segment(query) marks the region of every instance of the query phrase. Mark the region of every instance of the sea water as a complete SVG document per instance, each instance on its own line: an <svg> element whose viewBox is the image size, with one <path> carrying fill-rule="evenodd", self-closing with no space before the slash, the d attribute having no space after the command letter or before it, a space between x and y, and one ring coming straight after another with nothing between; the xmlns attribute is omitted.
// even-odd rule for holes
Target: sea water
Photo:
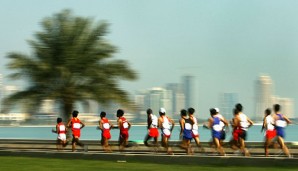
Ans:
<svg viewBox="0 0 298 171"><path fill-rule="evenodd" d="M52 129L56 126L28 126L10 127L4 126L0 128L0 139L31 139L48 140L52 140L56 139L57 135L58 134L52 133ZM101 131L97 129L97 126L85 126L81 131L81 140L100 140L101 136ZM145 125L133 125L129 132L129 140L134 141L142 141L147 133L147 129ZM249 128L247 137L247 141L251 141L258 142L264 141L264 132L261 132L261 125L255 125ZM298 128L298 125L288 125L285 130L286 134L285 141L298 141L298 136L297 132ZM211 131L200 126L199 129L200 141L209 141L211 138ZM180 126L175 126L170 140L179 140ZM111 140L118 140L119 134L119 129L112 129L111 132L112 137ZM227 135L226 140L229 140L231 137L231 128Z"/></svg>

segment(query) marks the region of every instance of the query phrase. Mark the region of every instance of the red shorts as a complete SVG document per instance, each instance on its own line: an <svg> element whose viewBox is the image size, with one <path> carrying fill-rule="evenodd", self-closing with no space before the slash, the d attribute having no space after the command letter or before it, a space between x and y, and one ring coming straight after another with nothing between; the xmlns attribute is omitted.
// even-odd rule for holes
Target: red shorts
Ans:
<svg viewBox="0 0 298 171"><path fill-rule="evenodd" d="M194 138L199 137L199 134L197 130L192 130L192 137Z"/></svg>
<svg viewBox="0 0 298 171"><path fill-rule="evenodd" d="M102 136L107 139L110 139L111 137L111 135L109 130L105 130L102 132Z"/></svg>
<svg viewBox="0 0 298 171"><path fill-rule="evenodd" d="M72 130L72 133L74 137L80 138L80 130Z"/></svg>
<svg viewBox="0 0 298 171"><path fill-rule="evenodd" d="M276 134L276 130L267 130L266 133L266 137L267 139L271 139L275 137L277 133Z"/></svg>
<svg viewBox="0 0 298 171"><path fill-rule="evenodd" d="M128 131L122 131L124 132L120 132L120 138L124 139L128 139L129 138L129 134Z"/></svg>
<svg viewBox="0 0 298 171"><path fill-rule="evenodd" d="M149 131L149 135L150 137L154 137L154 138L159 136L158 128L150 128Z"/></svg>
<svg viewBox="0 0 298 171"><path fill-rule="evenodd" d="M242 130L241 129L237 129L233 131L233 139L237 141L238 141L241 134L242 134Z"/></svg>

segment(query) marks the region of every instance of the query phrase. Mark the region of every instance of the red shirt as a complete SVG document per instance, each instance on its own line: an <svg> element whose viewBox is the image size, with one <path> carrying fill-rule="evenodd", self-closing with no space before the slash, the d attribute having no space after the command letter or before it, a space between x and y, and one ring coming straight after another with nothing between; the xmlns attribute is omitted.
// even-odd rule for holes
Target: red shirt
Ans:
<svg viewBox="0 0 298 171"><path fill-rule="evenodd" d="M128 128L129 126L127 121L125 117L119 117L121 118L118 118L122 120L122 124L120 126L120 132L128 132Z"/></svg>
<svg viewBox="0 0 298 171"><path fill-rule="evenodd" d="M102 136L106 138L106 139L110 139L111 137L110 131L110 127L109 120L107 118L103 118L101 119L102 127Z"/></svg>
<svg viewBox="0 0 298 171"><path fill-rule="evenodd" d="M66 128L64 124L65 123L58 123L57 126L58 129L57 130L58 132L56 133L61 134L65 134L66 132Z"/></svg>
<svg viewBox="0 0 298 171"><path fill-rule="evenodd" d="M81 137L80 136L81 123L80 120L77 118L72 118L71 120L72 134L77 137Z"/></svg>

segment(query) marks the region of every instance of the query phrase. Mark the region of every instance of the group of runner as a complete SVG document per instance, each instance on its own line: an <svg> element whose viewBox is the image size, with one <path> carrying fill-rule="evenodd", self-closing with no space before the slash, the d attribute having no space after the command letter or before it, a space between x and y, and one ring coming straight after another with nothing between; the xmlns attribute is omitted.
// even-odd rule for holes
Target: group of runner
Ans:
<svg viewBox="0 0 298 171"><path fill-rule="evenodd" d="M245 142L248 128L252 126L253 122L243 113L243 107L239 102L235 107L233 111L234 116L230 123L220 114L218 108L210 108L210 117L207 122L203 124L203 127L211 130L211 135L212 139L210 143L217 151L221 155L225 155L225 152L223 148L223 141L225 140L226 134L229 130L230 124L232 128L232 138L229 142L232 149L241 151L243 155L247 156L251 155L245 146ZM174 120L167 116L165 108L159 108L159 117L153 114L152 109L147 109L147 128L148 132L144 139L144 145L155 148L159 147L158 140L159 135L161 135L161 146L165 148L168 154L173 154L173 150L169 145L169 141L175 124ZM261 132L265 130L265 143L264 147L266 156L269 156L268 148L276 140L286 155L290 157L290 153L284 142L284 127L291 122L287 117L280 113L280 105L276 103L273 107L274 112L272 115L270 109L266 109ZM118 117L116 126L109 121L106 116L106 112L101 112L98 129L102 131L101 138L101 144L105 152L112 152L108 142L111 137L110 129L117 128L120 130L119 137L119 150L121 151L128 145L129 131L131 125L124 116L124 110L118 108L116 116ZM193 154L194 151L191 145L191 140L194 139L197 147L203 152L204 150L200 144L197 118L194 116L195 110L194 108L188 108L187 110L183 109L180 112L181 117L179 120L180 130L181 148L185 149L187 154ZM57 149L60 150L64 148L67 144L66 135L67 128L71 128L72 132L72 151L75 151L77 145L81 146L86 150L84 144L80 142L80 130L86 125L78 119L78 111L73 111L71 120L65 126L63 123L61 118L57 118L56 130L52 131L58 134L57 141ZM154 141L148 141L152 139Z"/></svg>
<svg viewBox="0 0 298 171"><path fill-rule="evenodd" d="M126 145L127 147L129 135L129 130L131 126L130 122L127 121L125 117L123 117L124 113L123 109L118 109L117 111L117 115L118 119L117 120L118 126L116 126L112 125L110 121L107 119L106 114L104 111L100 113L100 118L99 125L100 126L96 127L102 131L101 142L101 144L106 152L111 152L110 145L109 147L108 140L111 138L110 129L114 128L118 128L120 129L119 140L119 150L123 150ZM66 133L68 129L66 128L70 128L72 133L72 151L76 151L76 145L82 146L86 152L87 148L79 139L81 135L81 130L85 125L78 117L79 112L75 110L75 111L72 112L72 117L66 125L62 122L62 118L57 118L56 130L52 130L53 133L57 133L58 134L57 141L57 149L60 150L67 146L68 142L67 140Z"/></svg>

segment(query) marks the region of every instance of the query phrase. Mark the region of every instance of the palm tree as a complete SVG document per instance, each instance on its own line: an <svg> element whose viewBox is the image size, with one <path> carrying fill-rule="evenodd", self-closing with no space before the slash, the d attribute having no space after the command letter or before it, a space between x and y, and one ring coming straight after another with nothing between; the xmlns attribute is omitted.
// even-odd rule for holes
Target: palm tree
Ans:
<svg viewBox="0 0 298 171"><path fill-rule="evenodd" d="M110 44L104 37L107 33L108 24L104 22L93 23L93 19L73 16L71 10L63 10L62 12L55 14L51 17L44 18L41 23L42 31L36 33L33 40L28 41L33 50L33 54L29 56L21 53L12 52L7 55L10 60L8 64L8 68L15 71L9 77L13 79L25 79L29 82L29 86L24 90L14 93L5 100L6 105L24 101L31 110L39 106L44 99L49 99L54 100L60 104L64 119L69 119L75 103L86 100L94 100L101 104L105 104L114 101L123 104L131 104L128 97L128 93L119 87L119 80L135 80L137 76L136 72L129 67L126 61L122 60L111 59L113 54L117 51L116 47Z"/></svg>

